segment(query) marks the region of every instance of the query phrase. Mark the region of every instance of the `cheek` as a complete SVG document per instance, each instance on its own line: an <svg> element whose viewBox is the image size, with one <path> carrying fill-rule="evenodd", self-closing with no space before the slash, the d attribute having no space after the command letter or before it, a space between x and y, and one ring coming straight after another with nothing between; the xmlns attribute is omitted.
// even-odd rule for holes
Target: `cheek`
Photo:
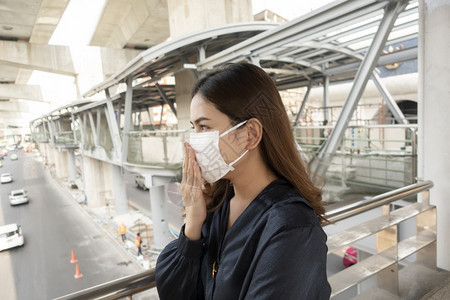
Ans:
<svg viewBox="0 0 450 300"><path fill-rule="evenodd" d="M225 161L225 162L229 163L241 155L245 148L247 140L245 134L230 134L223 137L219 140L219 147L221 154Z"/></svg>

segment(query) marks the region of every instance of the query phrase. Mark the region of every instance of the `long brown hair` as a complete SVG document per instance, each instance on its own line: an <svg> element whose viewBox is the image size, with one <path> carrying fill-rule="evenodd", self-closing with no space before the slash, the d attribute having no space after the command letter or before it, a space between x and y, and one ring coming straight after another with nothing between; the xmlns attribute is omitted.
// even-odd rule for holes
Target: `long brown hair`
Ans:
<svg viewBox="0 0 450 300"><path fill-rule="evenodd" d="M257 66L247 63L236 63L227 65L209 73L202 77L195 85L192 92L192 97L199 93L207 100L211 102L219 111L227 115L234 124L252 118L257 118L263 126L263 135L259 147L264 161L279 178L283 178L292 184L312 206L321 223L327 221L323 215L325 211L321 190L314 185L308 175L298 152L288 117L276 86L268 74ZM231 182L226 179L222 179L212 184L205 184L204 194L208 204L209 211L213 211L222 205Z"/></svg>

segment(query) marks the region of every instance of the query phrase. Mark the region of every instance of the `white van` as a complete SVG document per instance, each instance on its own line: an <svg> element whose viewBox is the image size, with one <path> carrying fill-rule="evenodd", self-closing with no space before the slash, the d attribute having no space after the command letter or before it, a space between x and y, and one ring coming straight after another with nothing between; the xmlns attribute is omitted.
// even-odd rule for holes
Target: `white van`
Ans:
<svg viewBox="0 0 450 300"><path fill-rule="evenodd" d="M22 246L24 243L24 238L22 232L21 226L16 224L10 224L6 225L0 226L0 251L11 248L19 246Z"/></svg>

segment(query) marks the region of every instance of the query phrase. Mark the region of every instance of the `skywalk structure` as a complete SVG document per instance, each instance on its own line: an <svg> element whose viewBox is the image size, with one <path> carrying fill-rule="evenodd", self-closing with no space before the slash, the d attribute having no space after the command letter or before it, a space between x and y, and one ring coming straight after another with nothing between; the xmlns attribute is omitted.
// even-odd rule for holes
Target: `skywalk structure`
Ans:
<svg viewBox="0 0 450 300"><path fill-rule="evenodd" d="M450 39L441 35L439 29L449 25L450 21L443 17L450 9L447 3L438 4L425 1L337 1L283 25L255 23L242 23L212 28L181 36L160 44L142 52L104 81L94 86L83 95L86 100L62 107L33 121L31 125L34 138L48 158L66 165L63 153L67 153L69 170L74 170L73 150L79 148L83 158L84 188L91 205L101 205L103 200L96 186L114 190L114 200L117 214L127 213L127 205L122 169L143 174L150 189L154 230L154 248L161 249L169 239L164 193L164 184L172 180L180 179L183 143L187 138L189 114L189 86L204 72L227 63L245 60L262 67L273 79L280 90L301 87L308 87L294 124L301 120L312 86L323 85L325 111L329 104L328 85L348 81L352 81L352 87L336 122L309 162L312 174L325 175L337 151L342 151L346 130L369 79L374 82L397 124L404 127L409 123L378 75L377 67L419 59L419 94L418 139L411 143L418 146L418 179L432 179L435 184L430 204L427 196L419 197L419 203L389 215L389 209L379 210L379 220L367 228L372 228L370 232L342 233L330 237L329 251L338 251L372 234L384 242L377 242L372 260L361 264L354 274L346 273L331 279L334 297L371 275L376 274L389 279L383 283L391 293L398 292L397 275L398 261L421 249L432 249L437 241L437 267L450 270L448 213L450 205L445 203L446 185L443 178L448 177L448 160L436 162L446 154L436 154L434 148L444 149L445 142L437 138L430 127L444 125L439 118L434 118L428 108L434 104L436 94L441 91L447 102L438 101L442 109L448 110L448 85L436 85L436 73L448 78L439 62L446 54L443 40ZM176 129L164 130L153 123L150 108L166 104L178 120ZM399 244L399 222L417 217L417 234L413 234L407 243ZM393 53L381 54L384 47L419 38L419 46L406 47ZM175 77L175 84L162 84L162 79L169 75ZM102 92L105 98L99 102L87 99ZM420 183L419 191L431 189L433 183ZM102 181L92 173L108 169ZM140 121L146 115L151 125L145 128ZM376 272L366 273L371 263L376 266ZM377 203L386 204L402 196L397 196ZM76 181L74 173L70 171L70 178ZM437 227L434 220L437 210Z"/></svg>

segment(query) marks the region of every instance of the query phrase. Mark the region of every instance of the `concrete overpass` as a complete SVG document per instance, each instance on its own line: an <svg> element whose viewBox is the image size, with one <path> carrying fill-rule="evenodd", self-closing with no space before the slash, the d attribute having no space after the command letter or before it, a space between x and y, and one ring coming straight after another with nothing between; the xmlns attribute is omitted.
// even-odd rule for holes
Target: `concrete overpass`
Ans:
<svg viewBox="0 0 450 300"><path fill-rule="evenodd" d="M50 39L61 19L70 1L66 0L40 0L31 2L26 0L9 1L3 0L0 3L0 98L2 102L16 103L18 99L34 101L42 101L42 94L39 87L26 85L33 70L37 70L59 74L73 76L80 94L93 84L82 81L84 77L100 81L114 73L121 66L130 60L142 50L155 45L169 38L168 13L167 1L105 1L103 12L93 33L89 49L85 49L86 56L90 57L97 56L96 60L102 65L99 70L84 71L81 63L72 59L72 54L74 50L66 46L49 45ZM5 125L24 126L32 119L50 108L49 104L44 101L40 104L40 109L33 109L37 114L29 116L13 114L13 105L3 106L0 112L0 118L6 121ZM69 100L61 99L60 106Z"/></svg>

